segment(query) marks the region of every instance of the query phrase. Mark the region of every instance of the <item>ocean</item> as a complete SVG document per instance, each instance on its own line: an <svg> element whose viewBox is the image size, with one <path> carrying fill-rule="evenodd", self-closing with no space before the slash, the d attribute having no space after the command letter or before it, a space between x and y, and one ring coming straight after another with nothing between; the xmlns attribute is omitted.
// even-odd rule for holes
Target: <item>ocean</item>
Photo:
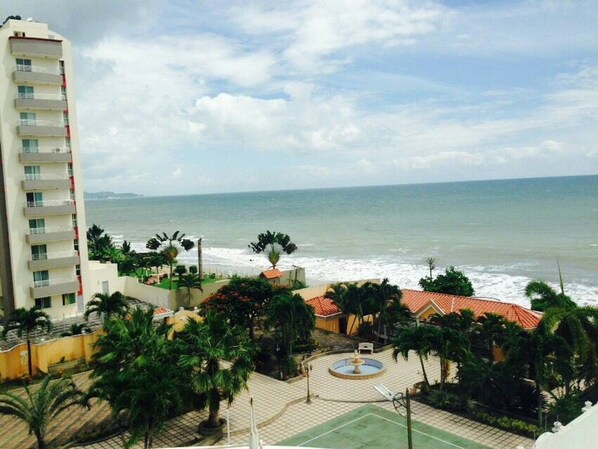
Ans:
<svg viewBox="0 0 598 449"><path fill-rule="evenodd" d="M418 280L429 273L424 258L434 257L438 260L435 275L451 265L462 271L471 279L477 295L530 305L523 292L526 284L533 279L545 280L558 289L557 257L563 274L566 292L581 304L598 304L598 176L568 177L444 183L243 193L215 194L86 201L87 225L98 224L119 243L128 239L136 250L144 250L146 241L157 233L181 230L191 239L203 238L203 260L207 269L225 274L257 274L268 267L267 258L249 251L248 244L256 240L259 233L269 230L287 233L299 248L294 254L281 256L280 269L304 266L309 284L387 277L402 288L418 288ZM196 263L198 253L194 250L179 254L179 262L188 264Z"/></svg>

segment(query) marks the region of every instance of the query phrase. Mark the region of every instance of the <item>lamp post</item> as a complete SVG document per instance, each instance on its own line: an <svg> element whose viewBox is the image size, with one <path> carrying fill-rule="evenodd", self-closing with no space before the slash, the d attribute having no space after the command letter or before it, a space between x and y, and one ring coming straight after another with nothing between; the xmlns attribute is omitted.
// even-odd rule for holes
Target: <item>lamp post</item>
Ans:
<svg viewBox="0 0 598 449"><path fill-rule="evenodd" d="M307 395L306 402L307 404L311 404L310 385L310 372L313 368L313 365L303 362L303 368L305 375L307 383Z"/></svg>

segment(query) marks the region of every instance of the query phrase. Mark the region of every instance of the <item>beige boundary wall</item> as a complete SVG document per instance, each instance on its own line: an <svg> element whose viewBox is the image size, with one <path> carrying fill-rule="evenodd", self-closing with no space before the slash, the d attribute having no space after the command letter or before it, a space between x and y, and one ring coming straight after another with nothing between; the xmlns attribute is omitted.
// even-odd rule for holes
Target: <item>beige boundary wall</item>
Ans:
<svg viewBox="0 0 598 449"><path fill-rule="evenodd" d="M48 373L51 366L56 364L81 360L87 362L91 361L93 350L93 345L104 330L99 329L93 333L66 337L62 337L42 342L31 344L32 358L32 362L34 374L40 373ZM28 375L28 364L27 347L26 343L22 343L8 350L0 351L0 380L15 379Z"/></svg>

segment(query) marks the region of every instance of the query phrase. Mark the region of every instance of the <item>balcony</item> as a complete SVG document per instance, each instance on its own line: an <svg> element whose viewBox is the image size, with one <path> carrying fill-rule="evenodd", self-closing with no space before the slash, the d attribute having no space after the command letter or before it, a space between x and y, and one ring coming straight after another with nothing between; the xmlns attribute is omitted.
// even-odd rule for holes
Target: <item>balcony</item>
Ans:
<svg viewBox="0 0 598 449"><path fill-rule="evenodd" d="M33 228L29 229L29 233L26 237L26 242L31 245L41 244L60 241L69 241L75 239L75 231L70 227L65 226L63 227L53 227Z"/></svg>
<svg viewBox="0 0 598 449"><path fill-rule="evenodd" d="M64 122L58 121L34 120L21 120L20 124L17 128L17 135L20 137L66 137L67 133Z"/></svg>
<svg viewBox="0 0 598 449"><path fill-rule="evenodd" d="M67 163L72 161L71 149L56 147L53 148L49 147L38 147L40 148L35 148L36 152L32 152L32 149L22 149L22 153L19 154L19 159L21 163Z"/></svg>
<svg viewBox="0 0 598 449"><path fill-rule="evenodd" d="M62 85L63 80L59 70L51 70L43 67L17 64L12 76L15 83L21 85L33 85L37 84L54 85Z"/></svg>
<svg viewBox="0 0 598 449"><path fill-rule="evenodd" d="M62 176L58 175L25 175L26 179L21 182L23 190L28 191L45 190L68 189L71 187L71 182L66 173Z"/></svg>
<svg viewBox="0 0 598 449"><path fill-rule="evenodd" d="M58 59L62 58L62 41L56 40L36 38L18 37L9 37L10 42L11 52L14 56L35 57L54 59Z"/></svg>
<svg viewBox="0 0 598 449"><path fill-rule="evenodd" d="M54 279L39 281L34 281L30 289L31 296L35 299L45 297L70 293L76 293L79 288L79 284L77 278L68 278L66 279Z"/></svg>
<svg viewBox="0 0 598 449"><path fill-rule="evenodd" d="M23 93L19 93L15 100L15 108L19 110L36 110L59 111L63 111L67 109L67 102L65 97L61 94Z"/></svg>
<svg viewBox="0 0 598 449"><path fill-rule="evenodd" d="M36 201L26 202L26 206L24 208L24 215L27 217L40 217L58 215L70 215L76 213L75 205L73 200L46 200L44 201Z"/></svg>
<svg viewBox="0 0 598 449"><path fill-rule="evenodd" d="M38 271L71 266L79 264L80 260L79 254L75 251L68 251L66 252L59 252L39 254L34 254L28 262L28 266L31 271Z"/></svg>

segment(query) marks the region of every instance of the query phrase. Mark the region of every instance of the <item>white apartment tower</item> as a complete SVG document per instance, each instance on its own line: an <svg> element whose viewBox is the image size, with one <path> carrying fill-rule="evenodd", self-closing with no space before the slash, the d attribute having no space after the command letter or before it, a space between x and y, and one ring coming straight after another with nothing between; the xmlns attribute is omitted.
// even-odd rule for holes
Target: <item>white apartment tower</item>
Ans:
<svg viewBox="0 0 598 449"><path fill-rule="evenodd" d="M70 42L48 28L47 24L10 18L0 27L0 155L2 167L0 174L0 292L5 315L15 308L38 306L55 319L83 312L84 294L88 272L86 231L71 48Z"/></svg>

